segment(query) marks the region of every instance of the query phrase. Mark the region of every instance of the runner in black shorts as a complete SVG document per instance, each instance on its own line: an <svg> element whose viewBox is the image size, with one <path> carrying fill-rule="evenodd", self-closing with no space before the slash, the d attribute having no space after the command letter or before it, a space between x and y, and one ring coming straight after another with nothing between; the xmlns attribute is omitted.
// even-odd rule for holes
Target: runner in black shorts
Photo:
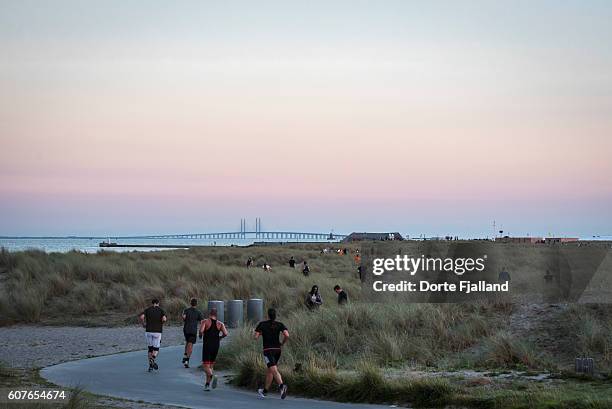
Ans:
<svg viewBox="0 0 612 409"><path fill-rule="evenodd" d="M265 384L263 389L258 389L258 393L261 398L265 397L271 385L273 380L276 380L281 394L281 399L285 399L287 392L287 385L283 383L282 378L277 366L281 355L281 347L289 340L289 334L287 328L283 323L276 321L276 310L271 308L268 311L269 320L260 322L255 329L254 336L256 340L261 336L263 340L263 353L267 368ZM279 340L281 333L283 337L282 342Z"/></svg>
<svg viewBox="0 0 612 409"><path fill-rule="evenodd" d="M209 392L212 380L212 389L216 388L217 384L217 377L213 375L213 371L220 344L220 340L228 335L228 332L225 326L222 322L217 320L217 308L212 308L209 313L209 317L201 322L200 329L200 336L203 340L202 364L206 375L204 390Z"/></svg>
<svg viewBox="0 0 612 409"><path fill-rule="evenodd" d="M196 342L199 324L204 318L200 310L196 309L197 303L197 299L193 298L190 300L191 307L184 310L182 314L182 318L184 322L184 326L183 330L185 339L185 348L184 355L182 362L186 368L189 368L189 362L191 354L192 354L193 346Z"/></svg>

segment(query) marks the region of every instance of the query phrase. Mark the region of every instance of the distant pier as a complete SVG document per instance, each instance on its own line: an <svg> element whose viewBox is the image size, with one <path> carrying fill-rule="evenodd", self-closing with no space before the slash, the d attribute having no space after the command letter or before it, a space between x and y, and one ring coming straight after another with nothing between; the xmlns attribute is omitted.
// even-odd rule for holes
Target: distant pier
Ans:
<svg viewBox="0 0 612 409"><path fill-rule="evenodd" d="M104 248L157 248L180 249L186 249L200 247L209 247L211 246L199 245L185 245L175 244L177 245L171 244L123 244L102 242L99 243L99 247Z"/></svg>

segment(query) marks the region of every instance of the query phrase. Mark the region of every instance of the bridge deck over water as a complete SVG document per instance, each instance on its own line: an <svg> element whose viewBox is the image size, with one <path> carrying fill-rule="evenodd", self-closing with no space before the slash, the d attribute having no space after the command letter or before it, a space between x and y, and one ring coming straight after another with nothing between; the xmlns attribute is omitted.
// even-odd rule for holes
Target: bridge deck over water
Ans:
<svg viewBox="0 0 612 409"><path fill-rule="evenodd" d="M259 239L264 240L268 239L291 240L309 240L332 241L339 241L348 236L343 234L327 233L297 232L275 231L266 232L264 231L239 231L237 232L224 232L202 233L154 235L128 236L111 236L112 239L203 239L223 239L227 240L236 239L252 240Z"/></svg>

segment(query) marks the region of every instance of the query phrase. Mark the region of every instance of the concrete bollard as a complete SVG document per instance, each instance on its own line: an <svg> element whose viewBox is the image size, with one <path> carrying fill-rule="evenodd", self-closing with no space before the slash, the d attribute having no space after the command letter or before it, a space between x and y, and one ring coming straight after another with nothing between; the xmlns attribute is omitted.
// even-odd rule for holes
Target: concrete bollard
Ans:
<svg viewBox="0 0 612 409"><path fill-rule="evenodd" d="M247 302L247 320L251 322L259 322L263 320L263 299L249 299Z"/></svg>
<svg viewBox="0 0 612 409"><path fill-rule="evenodd" d="M210 300L212 301L208 301L208 311L209 311L213 308L217 308L217 319L220 321L224 322L224 303L223 301L215 300ZM208 313L204 315L208 316Z"/></svg>
<svg viewBox="0 0 612 409"><path fill-rule="evenodd" d="M228 311L228 315L227 326L231 328L235 328L241 326L243 322L244 312L244 304L243 300L229 300L227 307Z"/></svg>

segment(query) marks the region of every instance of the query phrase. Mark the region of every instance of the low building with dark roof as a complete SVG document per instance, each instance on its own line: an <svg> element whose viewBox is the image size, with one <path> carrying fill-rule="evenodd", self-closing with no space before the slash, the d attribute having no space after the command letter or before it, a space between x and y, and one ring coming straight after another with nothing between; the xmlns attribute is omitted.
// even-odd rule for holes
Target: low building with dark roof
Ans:
<svg viewBox="0 0 612 409"><path fill-rule="evenodd" d="M400 233L396 232L375 233L365 232L353 232L346 237L342 242L367 241L379 241L400 240L404 240Z"/></svg>
<svg viewBox="0 0 612 409"><path fill-rule="evenodd" d="M497 242L508 243L530 243L528 244L543 243L544 241L545 240L541 237L512 237L506 236L504 237L499 237L495 238L496 243Z"/></svg>

